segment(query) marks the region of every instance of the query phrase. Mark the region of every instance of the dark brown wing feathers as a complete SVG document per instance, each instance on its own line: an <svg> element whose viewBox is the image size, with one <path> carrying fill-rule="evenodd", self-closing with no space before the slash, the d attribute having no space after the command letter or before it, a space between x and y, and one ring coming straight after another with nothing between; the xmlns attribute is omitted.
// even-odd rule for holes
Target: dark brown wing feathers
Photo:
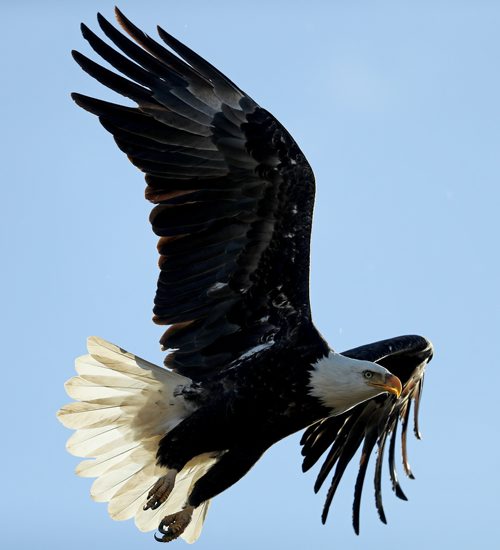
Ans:
<svg viewBox="0 0 500 550"><path fill-rule="evenodd" d="M136 109L76 94L72 96L80 106L98 116L103 126L112 133L118 146L146 176L146 198L156 204L150 218L154 232L159 236L160 272L154 310L155 323L171 326L160 340L164 347L174 349L166 358L167 365L195 379L201 379L228 365L250 349L263 343L282 338L292 338L299 324L311 324L308 291L309 245L314 193L314 177L305 157L282 125L209 63L160 28L159 33L167 48L147 36L117 11L118 21L133 41L120 32L99 14L100 28L117 49L107 44L83 24L82 32L92 48L120 74L105 68L77 52L72 55L82 68L101 83L137 103Z"/></svg>

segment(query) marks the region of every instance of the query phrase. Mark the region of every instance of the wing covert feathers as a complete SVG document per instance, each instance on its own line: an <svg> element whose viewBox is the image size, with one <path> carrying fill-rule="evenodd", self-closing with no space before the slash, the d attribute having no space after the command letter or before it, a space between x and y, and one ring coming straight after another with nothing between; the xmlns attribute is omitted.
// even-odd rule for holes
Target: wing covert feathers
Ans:
<svg viewBox="0 0 500 550"><path fill-rule="evenodd" d="M154 309L154 322L170 326L161 339L163 348L172 350L166 358L166 365L196 380L200 380L229 365L254 347L285 337L291 340L298 324L310 324L308 277L310 232L314 197L314 177L305 157L284 127L213 66L163 30L158 31L164 46L142 32L117 9L116 14L125 36L99 14L98 23L110 45L83 24L81 32L94 51L112 67L107 69L78 52L72 54L84 71L104 85L135 102L138 107L132 108L78 94L72 96L78 105L97 116L132 163L145 173L147 199L156 205L149 217L154 231L159 237L160 271Z"/></svg>
<svg viewBox="0 0 500 550"><path fill-rule="evenodd" d="M189 379L152 364L97 337L92 337L88 339L89 354L76 359L76 375L65 384L68 395L76 401L62 407L56 414L63 425L76 431L67 442L67 450L72 454L86 458L77 467L76 472L79 476L97 478L92 485L91 497L98 502L108 502L108 512L114 520L125 520L134 517L137 526L142 532L156 529L163 516L179 511L183 506L195 482L216 462L217 458L209 454L201 455L191 460L177 476L175 486L167 501L156 510L143 510L149 491L156 481L168 471L156 464L156 454L160 439L193 411L182 397L174 394L177 387L191 384ZM199 535L210 502L206 503L195 510L192 522L182 536L189 542L194 542Z"/></svg>

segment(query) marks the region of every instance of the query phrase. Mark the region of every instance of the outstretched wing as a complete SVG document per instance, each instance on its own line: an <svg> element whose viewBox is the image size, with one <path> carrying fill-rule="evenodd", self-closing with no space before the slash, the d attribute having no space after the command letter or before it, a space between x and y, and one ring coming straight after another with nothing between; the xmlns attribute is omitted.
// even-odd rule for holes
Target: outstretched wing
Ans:
<svg viewBox="0 0 500 550"><path fill-rule="evenodd" d="M322 516L323 523L325 522L335 493L346 468L359 447L363 444L355 490L353 508L353 524L355 532L359 534L359 514L362 490L369 460L376 444L378 449L374 480L376 505L381 521L387 523L382 503L381 484L383 456L386 444L389 439L389 465L392 488L399 498L407 500L399 484L395 464L395 452L398 423L402 424L401 442L404 471L410 478L414 478L408 462L406 441L412 403L414 404L414 430L416 437L420 438L418 423L418 413L426 364L432 359L433 351L432 343L420 336L402 336L366 345L343 353L348 357L376 362L384 366L401 380L403 388L400 398L385 394L363 403L341 415L324 419L312 425L305 431L301 440L304 472L310 469L330 446L329 451L320 470L314 488L317 493L335 466L335 471L327 495Z"/></svg>
<svg viewBox="0 0 500 550"><path fill-rule="evenodd" d="M167 366L198 380L283 337L292 338L299 324L311 324L308 285L310 232L314 198L314 177L305 157L284 127L214 67L159 27L159 35L170 49L164 47L142 32L116 10L118 21L134 42L121 33L99 14L100 28L117 49L111 47L82 24L82 33L94 50L123 76L104 68L76 51L72 55L84 70L104 85L134 101L138 108L131 108L73 93L78 105L96 115L134 165L146 174L146 198L157 205L150 216L154 232L159 236L160 272L154 308L154 319L157 324L171 325L160 340L164 348L174 349L165 360Z"/></svg>

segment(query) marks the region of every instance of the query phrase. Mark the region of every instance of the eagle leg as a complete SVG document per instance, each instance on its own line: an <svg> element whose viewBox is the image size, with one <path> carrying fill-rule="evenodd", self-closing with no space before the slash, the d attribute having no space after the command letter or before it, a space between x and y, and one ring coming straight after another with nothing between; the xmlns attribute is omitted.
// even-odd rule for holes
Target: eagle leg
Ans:
<svg viewBox="0 0 500 550"><path fill-rule="evenodd" d="M164 476L160 477L148 493L148 500L143 509L146 510L150 509L155 510L165 502L174 488L177 471L172 469Z"/></svg>
<svg viewBox="0 0 500 550"><path fill-rule="evenodd" d="M169 515L165 516L158 526L158 531L163 535L160 537L154 535L155 540L159 542L169 542L176 539L182 534L189 524L191 520L194 507L188 505L182 511Z"/></svg>

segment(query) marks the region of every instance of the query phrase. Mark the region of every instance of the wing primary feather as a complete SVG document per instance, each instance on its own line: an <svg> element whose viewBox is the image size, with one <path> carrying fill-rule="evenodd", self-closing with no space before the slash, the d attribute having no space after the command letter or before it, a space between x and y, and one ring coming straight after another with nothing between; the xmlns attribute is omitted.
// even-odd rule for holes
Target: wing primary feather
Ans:
<svg viewBox="0 0 500 550"><path fill-rule="evenodd" d="M307 431L302 438L302 455L305 457L302 464L302 468L304 472L308 471L319 459L331 444L332 440L336 438L339 431L346 420L343 418L331 417L313 425L311 431Z"/></svg>
<svg viewBox="0 0 500 550"><path fill-rule="evenodd" d="M246 95L235 84L215 67L189 48L183 44L159 26L157 28L160 38L182 58L193 67L204 77L215 83L222 85L227 92L233 92L230 94L239 100L235 101L237 106L242 95Z"/></svg>
<svg viewBox="0 0 500 550"><path fill-rule="evenodd" d="M378 453L376 462L375 467L374 484L375 500L376 507L380 520L385 524L387 524L387 521L383 505L382 492L381 485L383 460L384 456L385 446L387 439L387 431L383 431L378 443Z"/></svg>
<svg viewBox="0 0 500 550"><path fill-rule="evenodd" d="M416 391L414 398L415 403L414 410L414 433L416 438L421 440L422 436L419 427L419 417L420 403L423 390L424 377L423 375L419 382Z"/></svg>
<svg viewBox="0 0 500 550"><path fill-rule="evenodd" d="M372 428L366 435L359 463L359 469L355 484L353 508L353 527L356 534L359 535L360 529L360 509L363 486L371 453L377 441L377 432L376 428Z"/></svg>
<svg viewBox="0 0 500 550"><path fill-rule="evenodd" d="M82 22L81 27L82 35L88 42L94 51L116 69L139 84L152 88L157 84L157 77L131 61L120 53L113 49L100 38L84 24Z"/></svg>
<svg viewBox="0 0 500 550"><path fill-rule="evenodd" d="M365 434L364 430L365 426L365 419L362 414L360 418L356 418L353 426L349 431L344 444L342 445L334 475L326 498L322 514L322 524L326 523L329 510L338 486L347 466L356 452Z"/></svg>
<svg viewBox="0 0 500 550"><path fill-rule="evenodd" d="M415 479L413 474L408 460L407 443L407 431L411 409L411 401L412 400L408 399L402 422L401 442L402 456L403 467L407 476L411 479Z"/></svg>
<svg viewBox="0 0 500 550"><path fill-rule="evenodd" d="M315 434L322 430L323 425L326 420L324 419L310 425L303 433L300 440L299 444L303 447L301 453L304 457L307 453L307 450L303 449L305 445L308 450L311 446L315 439Z"/></svg>
<svg viewBox="0 0 500 550"><path fill-rule="evenodd" d="M78 93L75 92L71 93L71 97L78 106L93 114L98 116L105 115L113 115L119 117L138 117L145 118L145 115L141 114L137 108L124 106L98 99Z"/></svg>
<svg viewBox="0 0 500 550"><path fill-rule="evenodd" d="M99 12L97 15L98 22L105 35L119 48L127 55L146 70L166 80L172 86L178 86L187 87L188 83L183 77L172 68L164 64L156 57L147 52L122 34L105 18Z"/></svg>
<svg viewBox="0 0 500 550"><path fill-rule="evenodd" d="M389 454L389 468L391 481L393 490L397 497L403 500L408 500L401 487L399 483L397 474L396 470L395 459L395 452L397 432L397 422L395 419L391 428L392 432L390 441Z"/></svg>
<svg viewBox="0 0 500 550"><path fill-rule="evenodd" d="M339 431L329 452L318 474L314 487L314 491L317 493L334 466L342 450L349 433L356 421L356 418L351 416L347 419L345 423Z"/></svg>
<svg viewBox="0 0 500 550"><path fill-rule="evenodd" d="M118 22L125 32L130 36L148 52L178 74L182 74L192 80L197 84L207 85L206 80L197 70L190 66L163 46L150 37L131 22L119 9L115 7L115 14Z"/></svg>
<svg viewBox="0 0 500 550"><path fill-rule="evenodd" d="M75 60L83 70L103 85L108 87L114 91L137 102L151 103L154 101L149 90L129 80L118 75L96 63L84 55L74 49L71 54Z"/></svg>

